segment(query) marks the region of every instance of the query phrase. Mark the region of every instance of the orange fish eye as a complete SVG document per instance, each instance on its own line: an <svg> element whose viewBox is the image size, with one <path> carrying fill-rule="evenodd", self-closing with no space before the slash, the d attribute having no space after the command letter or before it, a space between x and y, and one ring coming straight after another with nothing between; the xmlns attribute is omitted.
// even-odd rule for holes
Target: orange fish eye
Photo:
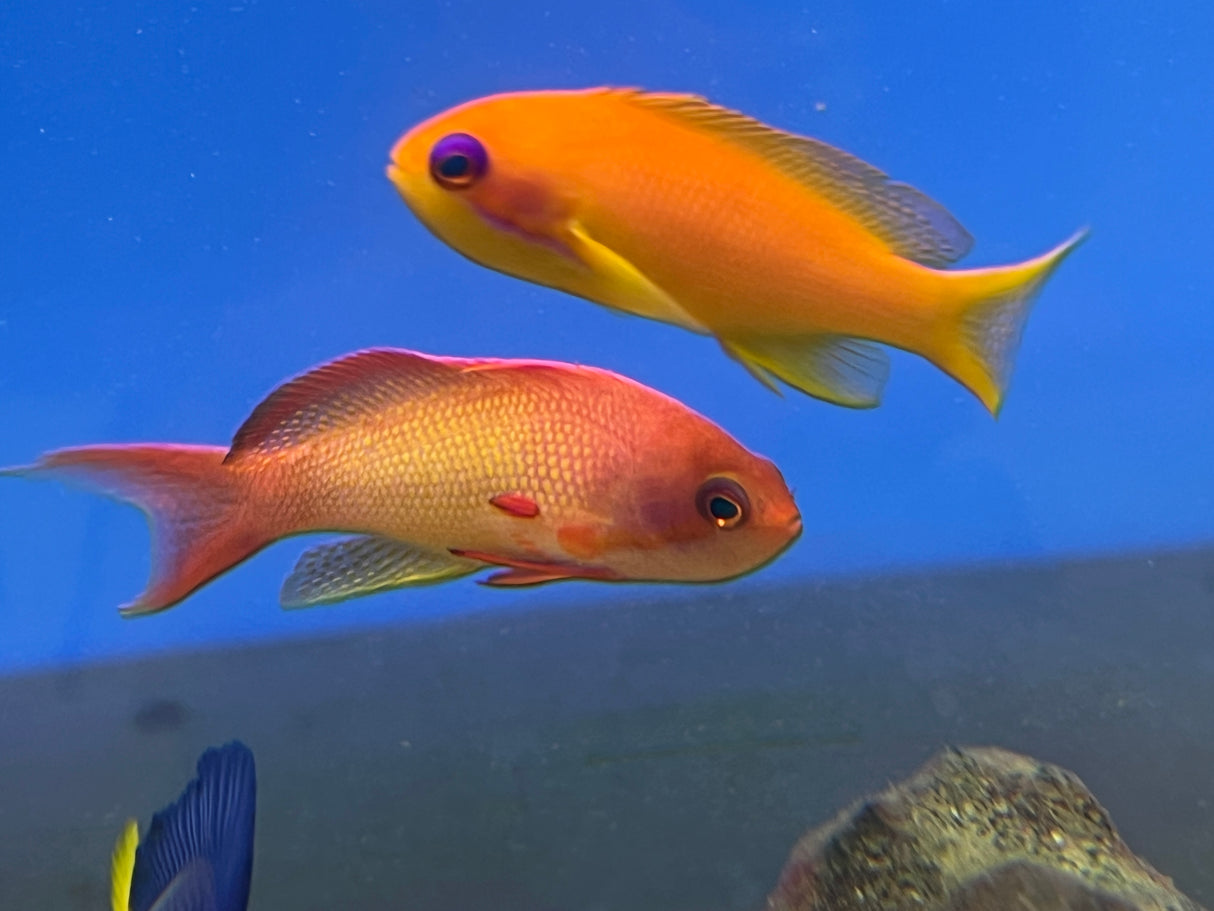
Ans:
<svg viewBox="0 0 1214 911"><path fill-rule="evenodd" d="M740 485L731 479L717 476L708 480L701 485L696 495L697 510L703 518L720 529L727 530L739 527L747 520L750 510L749 499Z"/></svg>
<svg viewBox="0 0 1214 911"><path fill-rule="evenodd" d="M454 133L441 138L432 147L429 164L431 176L441 187L454 190L468 188L488 171L488 155L482 143L473 136L463 133Z"/></svg>

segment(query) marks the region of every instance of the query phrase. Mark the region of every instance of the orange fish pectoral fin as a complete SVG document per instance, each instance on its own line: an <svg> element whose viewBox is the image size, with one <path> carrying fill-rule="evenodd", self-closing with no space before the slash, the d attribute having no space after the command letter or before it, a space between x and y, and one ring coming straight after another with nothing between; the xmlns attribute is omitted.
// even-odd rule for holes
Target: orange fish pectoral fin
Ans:
<svg viewBox="0 0 1214 911"><path fill-rule="evenodd" d="M403 541L380 536L359 536L311 548L303 553L281 588L280 602L285 609L334 603L363 595L404 587L434 584L470 574L481 568L478 564L445 552L427 550Z"/></svg>
<svg viewBox="0 0 1214 911"><path fill-rule="evenodd" d="M565 243L573 254L591 273L587 286L578 292L618 310L682 327L701 334L707 334L708 330L691 316L669 295L655 284L627 259L606 245L598 241L579 223L573 222L568 225Z"/></svg>
<svg viewBox="0 0 1214 911"><path fill-rule="evenodd" d="M740 362L758 379L778 391L773 379L778 379L803 392L832 403L852 408L871 408L879 405L889 371L888 356L879 347L863 340L844 336L819 334L793 337L771 336L721 340L721 345L728 354Z"/></svg>
<svg viewBox="0 0 1214 911"><path fill-rule="evenodd" d="M483 584L496 587L533 585L569 579L598 580L617 580L621 577L610 568L571 562L517 559L512 557L479 551L454 550L450 552L458 557L504 567L503 571L497 572L484 580Z"/></svg>

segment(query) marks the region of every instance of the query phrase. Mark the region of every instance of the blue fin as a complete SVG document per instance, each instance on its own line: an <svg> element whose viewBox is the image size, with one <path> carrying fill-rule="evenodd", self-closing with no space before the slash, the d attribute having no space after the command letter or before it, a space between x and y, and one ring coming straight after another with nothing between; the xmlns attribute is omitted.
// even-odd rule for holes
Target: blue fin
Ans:
<svg viewBox="0 0 1214 911"><path fill-rule="evenodd" d="M187 785L178 800L154 815L146 836L136 851L130 894L130 911L246 911L251 877L256 798L255 766L251 750L237 740L224 746L206 750L197 763L197 777Z"/></svg>

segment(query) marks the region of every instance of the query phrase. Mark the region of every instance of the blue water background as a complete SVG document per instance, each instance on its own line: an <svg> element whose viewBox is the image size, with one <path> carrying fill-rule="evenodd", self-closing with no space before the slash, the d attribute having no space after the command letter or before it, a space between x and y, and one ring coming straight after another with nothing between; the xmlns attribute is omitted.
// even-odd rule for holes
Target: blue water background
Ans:
<svg viewBox="0 0 1214 911"><path fill-rule="evenodd" d="M11 0L0 6L0 200L0 464L23 463L50 448L101 441L223 442L275 384L321 361L367 345L399 345L441 354L543 357L592 363L620 371L684 400L778 463L797 492L807 530L793 550L740 588L902 568L1031 559L1210 542L1214 537L1214 380L1207 366L1214 336L1211 151L1214 147L1212 8L1202 4L955 3L535 3L261 2L88 4ZM1028 327L1007 406L997 423L954 382L917 358L896 352L884 407L861 413L763 389L705 338L608 310L477 267L429 236L382 175L388 149L403 129L449 105L496 91L600 84L694 92L847 149L944 202L977 238L967 267L1035 256L1089 223L1094 235L1049 283ZM305 542L281 542L164 615L123 622L113 608L141 590L148 566L147 532L138 510L53 484L0 481L0 670L403 621L442 614L609 601L645 590L573 582L525 592L492 591L466 581L295 613L277 607L278 586Z"/></svg>

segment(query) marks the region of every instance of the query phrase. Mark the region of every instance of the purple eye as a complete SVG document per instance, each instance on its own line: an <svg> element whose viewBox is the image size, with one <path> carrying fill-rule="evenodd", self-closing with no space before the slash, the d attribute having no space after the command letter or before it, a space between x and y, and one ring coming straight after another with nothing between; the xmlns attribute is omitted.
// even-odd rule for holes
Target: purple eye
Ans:
<svg viewBox="0 0 1214 911"><path fill-rule="evenodd" d="M455 133L443 137L433 146L430 157L430 174L439 185L454 190L467 188L485 174L488 168L488 157L484 146L473 136L462 133Z"/></svg>

